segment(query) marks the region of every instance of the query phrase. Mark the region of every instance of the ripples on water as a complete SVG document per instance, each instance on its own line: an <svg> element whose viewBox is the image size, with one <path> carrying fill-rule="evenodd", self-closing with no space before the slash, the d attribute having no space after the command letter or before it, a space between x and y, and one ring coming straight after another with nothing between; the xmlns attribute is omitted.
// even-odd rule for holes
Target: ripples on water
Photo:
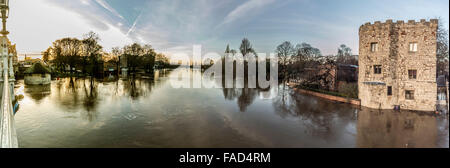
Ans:
<svg viewBox="0 0 450 168"><path fill-rule="evenodd" d="M24 85L22 80L17 83L16 93L25 95L20 101L20 108L15 118L20 147L449 147L448 118L411 112L384 111L363 109L345 104L341 104L295 93L290 89L281 87L277 97L273 99L261 99L260 94L264 91L257 89L174 89L170 83L179 80L179 73L192 72L185 69L178 69L173 71L157 71L153 79L143 79L132 81L128 79L113 79L97 80L92 83L87 79L75 79L66 78L52 81L51 85L41 86ZM193 74L201 73L194 69ZM211 81L217 84L221 82Z"/></svg>

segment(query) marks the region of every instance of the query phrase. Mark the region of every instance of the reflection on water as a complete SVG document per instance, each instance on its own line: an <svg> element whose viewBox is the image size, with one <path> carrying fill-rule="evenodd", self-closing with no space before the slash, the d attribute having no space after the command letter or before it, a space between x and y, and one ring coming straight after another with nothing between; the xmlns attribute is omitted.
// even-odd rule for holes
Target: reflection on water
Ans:
<svg viewBox="0 0 450 168"><path fill-rule="evenodd" d="M249 106L253 103L254 99L258 96L259 92L259 90L258 89L240 88L223 88L223 94L226 100L236 100L240 111L243 112L245 112L248 106Z"/></svg>
<svg viewBox="0 0 450 168"><path fill-rule="evenodd" d="M361 109L345 104L341 104L295 93L291 89L280 87L277 98L271 99L262 99L260 95L265 90L244 88L190 89L174 89L170 83L180 83L179 72L184 73L189 72L195 75L201 72L178 69L173 71L157 71L153 79L114 79L96 80L69 78L52 81L51 85L43 86L24 86L21 80L17 84L24 87L24 98L20 100L21 108L16 115L16 125L21 147L448 147L448 118L411 112L402 112ZM210 81L219 85L218 81Z"/></svg>
<svg viewBox="0 0 450 168"><path fill-rule="evenodd" d="M383 148L402 147L408 147L415 148L413 147L427 148L439 146L439 143L446 143L443 141L440 142L440 131L446 131L448 132L448 120L444 121L447 126L446 128L442 128L438 127L439 122L442 122L434 116L418 113L402 111L400 112L387 110L383 111L366 109L358 115L358 130L357 143L358 147L379 147ZM448 145L448 134L447 135L447 147Z"/></svg>
<svg viewBox="0 0 450 168"><path fill-rule="evenodd" d="M49 84L47 85L38 85L36 86L32 85L28 85L23 88L25 88L24 90L26 94L30 95L32 99L33 99L38 103L43 99L48 96L50 95L51 91L51 85Z"/></svg>
<svg viewBox="0 0 450 168"><path fill-rule="evenodd" d="M347 134L353 136L355 133L354 129L356 117L359 111L359 110L352 106L345 104L337 104L333 102L323 100L299 94L289 89L289 90L280 91L280 95L274 101L275 112L283 118L295 117L303 128L305 133L314 138L322 139L328 142L338 141L343 136Z"/></svg>

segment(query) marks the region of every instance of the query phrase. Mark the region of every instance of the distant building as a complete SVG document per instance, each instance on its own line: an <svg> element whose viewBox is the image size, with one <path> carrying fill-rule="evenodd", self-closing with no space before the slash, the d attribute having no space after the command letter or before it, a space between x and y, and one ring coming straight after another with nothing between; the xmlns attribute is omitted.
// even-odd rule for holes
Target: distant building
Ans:
<svg viewBox="0 0 450 168"><path fill-rule="evenodd" d="M358 81L358 72L359 68L357 65L343 64L338 64L337 69L337 75L336 79L338 82L355 83Z"/></svg>
<svg viewBox="0 0 450 168"><path fill-rule="evenodd" d="M120 57L119 55L120 64L119 62L120 66L120 72L122 77L126 77L128 74L128 63L126 57L127 56L122 55Z"/></svg>
<svg viewBox="0 0 450 168"><path fill-rule="evenodd" d="M16 65L17 67L17 71L15 68L15 76L21 78L24 76L24 71L25 71L29 68L34 64L38 62L41 62L41 60L37 58L33 59L30 57L25 57L25 59L23 60L18 61L17 65Z"/></svg>
<svg viewBox="0 0 450 168"><path fill-rule="evenodd" d="M39 85L50 84L51 80L51 70L47 68L44 64L40 62L36 62L30 67L26 70L24 72L24 78L25 84L32 85Z"/></svg>
<svg viewBox="0 0 450 168"><path fill-rule="evenodd" d="M103 68L104 76L107 76L116 75L118 70L117 68L117 64L113 61L108 61L103 64Z"/></svg>
<svg viewBox="0 0 450 168"><path fill-rule="evenodd" d="M399 21L395 23L391 20L387 20L385 23L377 22L373 24L367 23L359 28L359 79L358 83L359 91L359 96L362 106L379 109L391 109L398 108L410 110L425 111L436 111L437 90L436 77L436 54L437 46L436 35L438 24L438 20L432 18L429 22L423 19L419 23L412 20L407 22Z"/></svg>
<svg viewBox="0 0 450 168"><path fill-rule="evenodd" d="M305 68L301 75L297 77L296 81L301 83L304 82L309 83L310 87L315 87L311 85L314 85L319 89L326 89L332 91L339 91L340 86L352 83L356 84L358 80L358 65L340 64L335 65L327 64L324 65L319 65L312 67ZM325 80L316 80L320 76L326 78ZM326 83L323 81L327 81Z"/></svg>

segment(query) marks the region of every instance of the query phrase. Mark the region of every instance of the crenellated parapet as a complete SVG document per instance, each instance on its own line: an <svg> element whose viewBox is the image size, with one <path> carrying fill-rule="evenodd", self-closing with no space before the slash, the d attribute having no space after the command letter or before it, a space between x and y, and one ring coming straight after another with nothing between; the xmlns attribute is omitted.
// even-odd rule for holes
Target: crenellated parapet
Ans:
<svg viewBox="0 0 450 168"><path fill-rule="evenodd" d="M426 19L420 19L420 21L413 20L403 21L404 20L399 20L395 22L391 19L389 19L384 22L378 21L373 22L375 23L368 22L360 26L360 31L374 30L387 29L394 27L423 27L436 27L437 29L438 23L438 19L431 19L427 21Z"/></svg>

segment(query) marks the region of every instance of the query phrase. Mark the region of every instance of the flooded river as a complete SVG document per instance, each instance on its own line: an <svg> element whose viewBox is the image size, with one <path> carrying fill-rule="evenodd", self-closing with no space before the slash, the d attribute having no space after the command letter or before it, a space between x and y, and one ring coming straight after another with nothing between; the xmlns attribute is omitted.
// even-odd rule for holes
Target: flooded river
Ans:
<svg viewBox="0 0 450 168"><path fill-rule="evenodd" d="M94 147L246 147L399 147L449 147L449 125L447 117L404 111L387 111L371 110L333 102L314 97L295 93L289 88L278 90L278 96L272 99L263 99L260 95L262 91L255 89L177 89L171 86L171 82L179 79L178 72L188 72L189 70L180 68L172 71L157 71L153 79L140 79L133 82L127 79L96 81L92 84L88 79L74 79L66 78L52 81L51 85L35 86L24 85L22 80L17 81L16 94L23 94L18 112L15 117L18 138L20 147L73 147L77 148ZM201 72L193 69L193 74Z"/></svg>

